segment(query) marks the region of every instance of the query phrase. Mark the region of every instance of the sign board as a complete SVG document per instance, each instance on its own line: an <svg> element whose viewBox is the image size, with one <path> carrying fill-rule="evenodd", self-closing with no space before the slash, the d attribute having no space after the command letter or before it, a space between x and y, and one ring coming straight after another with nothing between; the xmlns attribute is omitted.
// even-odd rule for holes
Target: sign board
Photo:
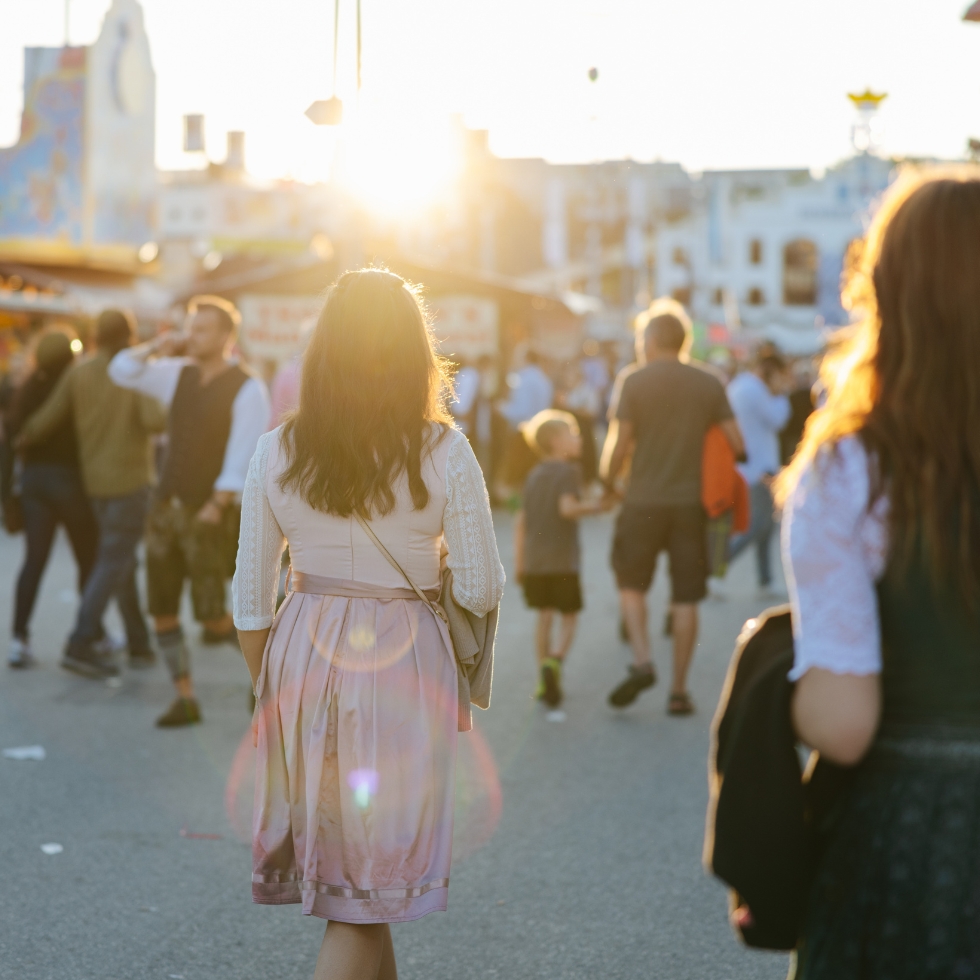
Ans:
<svg viewBox="0 0 980 980"><path fill-rule="evenodd" d="M435 296L428 303L432 314L434 334L441 352L445 355L472 361L482 355L497 355L499 347L499 312L497 303L487 298L463 294Z"/></svg>
<svg viewBox="0 0 980 980"><path fill-rule="evenodd" d="M302 349L304 326L319 315L323 301L316 296L264 295L245 294L239 297L238 306L242 317L241 340L243 346L251 356L279 361L286 360Z"/></svg>
<svg viewBox="0 0 980 980"><path fill-rule="evenodd" d="M544 313L535 313L532 318L530 333L530 346L536 353L554 360L574 360L580 355L583 342L585 338L582 319L565 314L559 315Z"/></svg>

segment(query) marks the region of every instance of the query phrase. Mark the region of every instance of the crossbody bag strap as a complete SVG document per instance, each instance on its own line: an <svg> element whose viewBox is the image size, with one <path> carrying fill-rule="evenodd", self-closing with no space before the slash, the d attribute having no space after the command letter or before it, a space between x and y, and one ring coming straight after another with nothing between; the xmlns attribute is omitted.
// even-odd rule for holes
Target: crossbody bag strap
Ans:
<svg viewBox="0 0 980 980"><path fill-rule="evenodd" d="M427 595L418 587L384 545L377 536L370 524L363 518L361 514L355 511L354 516L361 527L370 538L378 549L387 560L401 575L413 590L421 601L438 617L448 624L448 619L444 611L429 599Z"/></svg>

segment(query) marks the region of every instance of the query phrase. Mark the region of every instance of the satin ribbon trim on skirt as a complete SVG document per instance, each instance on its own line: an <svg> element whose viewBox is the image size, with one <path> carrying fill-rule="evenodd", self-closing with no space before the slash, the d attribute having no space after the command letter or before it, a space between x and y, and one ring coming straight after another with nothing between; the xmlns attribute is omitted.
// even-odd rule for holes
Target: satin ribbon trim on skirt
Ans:
<svg viewBox="0 0 980 980"><path fill-rule="evenodd" d="M302 891L314 890L319 893L348 898L373 900L386 899L417 898L435 889L448 888L449 884L449 878L441 878L430 882L420 887L405 889L376 889L364 890L324 884L316 881L303 881L300 886Z"/></svg>
<svg viewBox="0 0 980 980"><path fill-rule="evenodd" d="M290 591L314 595L356 598L395 599L421 601L413 589L389 587L299 572L291 568L290 573ZM433 602L437 602L440 595L439 587L422 591Z"/></svg>

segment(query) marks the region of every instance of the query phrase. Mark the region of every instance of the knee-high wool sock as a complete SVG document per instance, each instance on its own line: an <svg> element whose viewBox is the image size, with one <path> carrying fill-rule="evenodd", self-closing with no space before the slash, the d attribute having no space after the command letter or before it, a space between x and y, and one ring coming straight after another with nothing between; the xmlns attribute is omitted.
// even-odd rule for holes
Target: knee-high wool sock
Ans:
<svg viewBox="0 0 980 980"><path fill-rule="evenodd" d="M157 632L156 637L160 650L174 681L188 676L190 672L190 655L184 638L183 629L179 626L173 629L161 632Z"/></svg>

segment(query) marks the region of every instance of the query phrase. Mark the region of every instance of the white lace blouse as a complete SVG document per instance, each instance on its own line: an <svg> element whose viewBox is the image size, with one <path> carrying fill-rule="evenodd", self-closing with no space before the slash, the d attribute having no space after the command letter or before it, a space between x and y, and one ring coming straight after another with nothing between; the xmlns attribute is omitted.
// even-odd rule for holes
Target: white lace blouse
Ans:
<svg viewBox="0 0 980 980"><path fill-rule="evenodd" d="M869 511L870 479L867 453L858 437L842 439L835 452L822 453L802 476L785 507L782 524L783 562L794 616L795 663L789 678L796 680L814 666L840 674L868 675L881 672L881 644L876 585L884 571L887 547L887 498L881 496Z"/></svg>
<svg viewBox="0 0 980 980"><path fill-rule="evenodd" d="M314 574L404 588L405 583L352 518L339 518L316 512L295 495L281 492L269 467L281 465L278 427L261 437L249 468L243 496L238 558L232 586L234 624L241 630L258 630L270 627L274 619L282 552L288 542L294 568ZM413 511L405 487L396 487L396 500L405 502L391 515L371 522L378 536L422 589L438 584L440 555L453 572L454 598L462 606L481 617L496 606L501 598L506 577L498 554L489 501L481 469L464 434L452 429L426 460L423 470L431 501L423 511Z"/></svg>

